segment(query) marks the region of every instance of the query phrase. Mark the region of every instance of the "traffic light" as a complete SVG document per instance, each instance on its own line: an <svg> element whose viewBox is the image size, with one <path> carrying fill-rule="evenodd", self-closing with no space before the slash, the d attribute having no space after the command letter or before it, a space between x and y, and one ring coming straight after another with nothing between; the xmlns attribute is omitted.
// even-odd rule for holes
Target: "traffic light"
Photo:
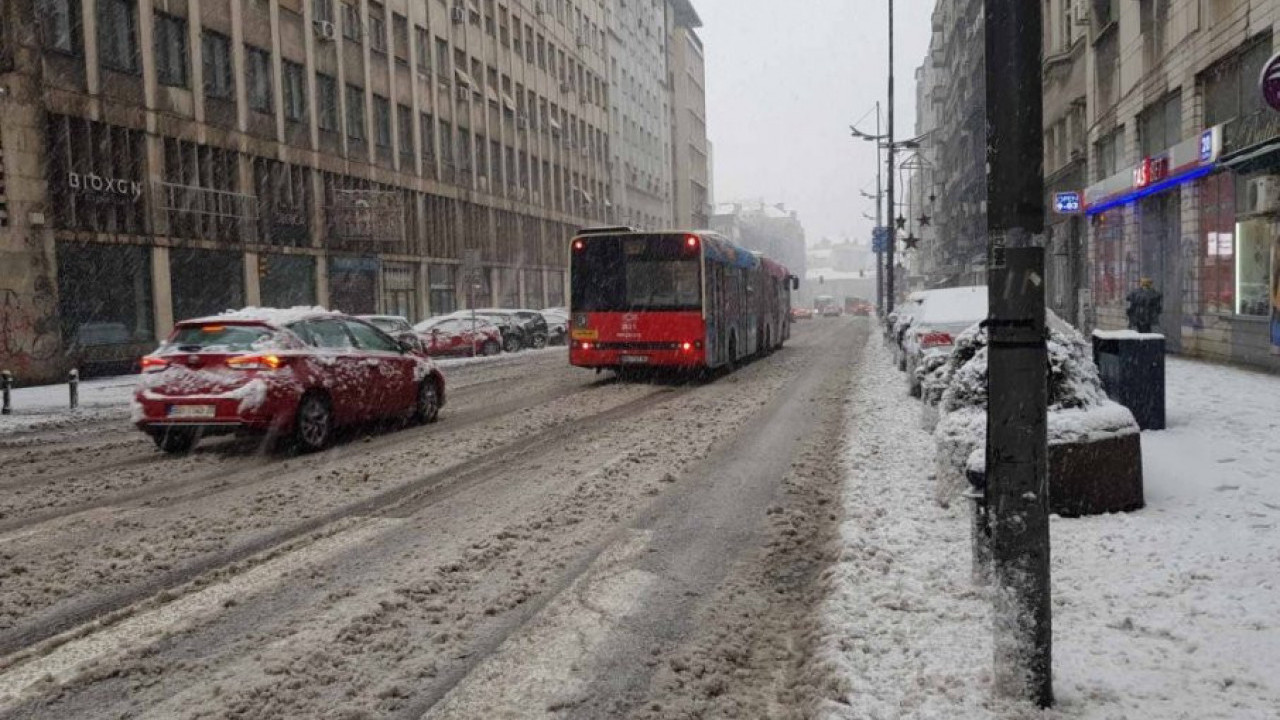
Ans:
<svg viewBox="0 0 1280 720"><path fill-rule="evenodd" d="M266 255L258 255L257 262L258 278L264 278L268 275L269 271L268 259Z"/></svg>

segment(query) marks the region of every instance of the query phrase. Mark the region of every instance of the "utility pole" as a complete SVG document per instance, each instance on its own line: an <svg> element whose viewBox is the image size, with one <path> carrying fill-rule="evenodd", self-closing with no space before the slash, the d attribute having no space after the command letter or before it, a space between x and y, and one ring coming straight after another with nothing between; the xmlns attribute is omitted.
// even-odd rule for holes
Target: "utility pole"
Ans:
<svg viewBox="0 0 1280 720"><path fill-rule="evenodd" d="M879 101L876 101L876 173L876 228L883 227L883 205L882 172L880 147L881 123L881 106ZM877 248L876 255L877 308L883 318L886 313L884 299L883 249Z"/></svg>
<svg viewBox="0 0 1280 720"><path fill-rule="evenodd" d="M1022 0L984 0L989 242L988 283L990 309L985 501L991 518L992 576L994 580L994 685L997 693L1049 707L1053 703L1047 419L1047 357L1044 293L1044 221L1041 54L1041 3Z"/></svg>
<svg viewBox="0 0 1280 720"><path fill-rule="evenodd" d="M886 313L893 311L895 303L895 260L896 232L894 198L894 119L895 115L894 98L894 0L889 0L888 5L888 81L887 174L887 183L888 207L886 216L888 231L888 244L885 254L885 291Z"/></svg>

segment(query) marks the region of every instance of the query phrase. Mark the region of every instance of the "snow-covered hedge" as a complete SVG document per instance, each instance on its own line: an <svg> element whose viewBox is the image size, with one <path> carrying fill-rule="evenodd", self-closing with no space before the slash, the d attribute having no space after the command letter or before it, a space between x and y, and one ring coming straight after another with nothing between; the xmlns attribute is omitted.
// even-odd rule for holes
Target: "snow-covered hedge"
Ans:
<svg viewBox="0 0 1280 720"><path fill-rule="evenodd" d="M966 486L966 467L983 468L986 427L988 352L986 330L975 324L959 336L947 361L929 369L922 377L923 400L938 405L939 419L934 431L937 444L937 489L939 502L946 503ZM1049 311L1047 320L1049 328L1048 357L1049 444L1086 442L1139 432L1139 428L1130 411L1106 398L1089 343L1076 329Z"/></svg>

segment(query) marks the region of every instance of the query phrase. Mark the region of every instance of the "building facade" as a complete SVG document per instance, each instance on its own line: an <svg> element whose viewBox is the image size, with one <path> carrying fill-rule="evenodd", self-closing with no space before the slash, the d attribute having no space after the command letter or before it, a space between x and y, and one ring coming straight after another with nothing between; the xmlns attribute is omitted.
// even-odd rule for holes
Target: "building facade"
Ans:
<svg viewBox="0 0 1280 720"><path fill-rule="evenodd" d="M671 0L667 16L669 85L671 96L671 135L673 147L671 154L675 226L701 229L709 227L712 213L710 149L707 134L705 81L705 65L702 42L695 30L701 26L701 21L689 0Z"/></svg>
<svg viewBox="0 0 1280 720"><path fill-rule="evenodd" d="M353 313L390 312L418 318L476 304L539 307L565 304L565 241L580 226L607 220L610 74L604 0L15 0L0 4L0 142L5 180L0 204L0 364L26 382L57 377L73 366L126 364L168 333L175 320L245 305L322 304Z"/></svg>
<svg viewBox="0 0 1280 720"><path fill-rule="evenodd" d="M1086 7L1088 34L1086 57L1088 88L1089 183L1084 192L1089 244L1083 325L1102 328L1125 327L1125 296L1146 276L1165 296L1161 329L1171 350L1209 359L1280 370L1280 191L1280 113L1265 104L1258 79L1279 50L1280 5L1272 0L1099 0Z"/></svg>
<svg viewBox="0 0 1280 720"><path fill-rule="evenodd" d="M644 229L666 228L673 225L672 173L673 169L670 114L671 95L667 83L667 0L609 0L608 13L610 68L610 148L612 164L611 180L610 217L613 222Z"/></svg>
<svg viewBox="0 0 1280 720"><path fill-rule="evenodd" d="M911 174L903 190L911 193L895 201L895 215L904 218L898 237L919 228L921 240L910 270L919 287L941 287L985 283L986 247L986 120L983 1L979 0L938 0L932 16L932 35L924 66L917 71L917 96L921 108L916 128L922 144L914 167L893 169ZM919 222L919 215L928 215L928 225Z"/></svg>
<svg viewBox="0 0 1280 720"><path fill-rule="evenodd" d="M804 277L807 262L805 232L796 212L787 210L784 204L770 204L758 200L720 204L710 221L710 228L748 249L760 252L787 267L790 272L798 277Z"/></svg>

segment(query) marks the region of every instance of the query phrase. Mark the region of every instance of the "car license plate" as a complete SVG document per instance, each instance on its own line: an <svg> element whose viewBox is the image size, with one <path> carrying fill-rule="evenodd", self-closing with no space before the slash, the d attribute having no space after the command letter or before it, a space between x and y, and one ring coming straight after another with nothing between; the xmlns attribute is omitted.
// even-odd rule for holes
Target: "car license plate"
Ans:
<svg viewBox="0 0 1280 720"><path fill-rule="evenodd" d="M172 418L211 418L216 416L216 406L212 405L171 405L168 410L168 416Z"/></svg>
<svg viewBox="0 0 1280 720"><path fill-rule="evenodd" d="M623 364L647 364L649 361L649 356L629 355L620 355L620 362Z"/></svg>

